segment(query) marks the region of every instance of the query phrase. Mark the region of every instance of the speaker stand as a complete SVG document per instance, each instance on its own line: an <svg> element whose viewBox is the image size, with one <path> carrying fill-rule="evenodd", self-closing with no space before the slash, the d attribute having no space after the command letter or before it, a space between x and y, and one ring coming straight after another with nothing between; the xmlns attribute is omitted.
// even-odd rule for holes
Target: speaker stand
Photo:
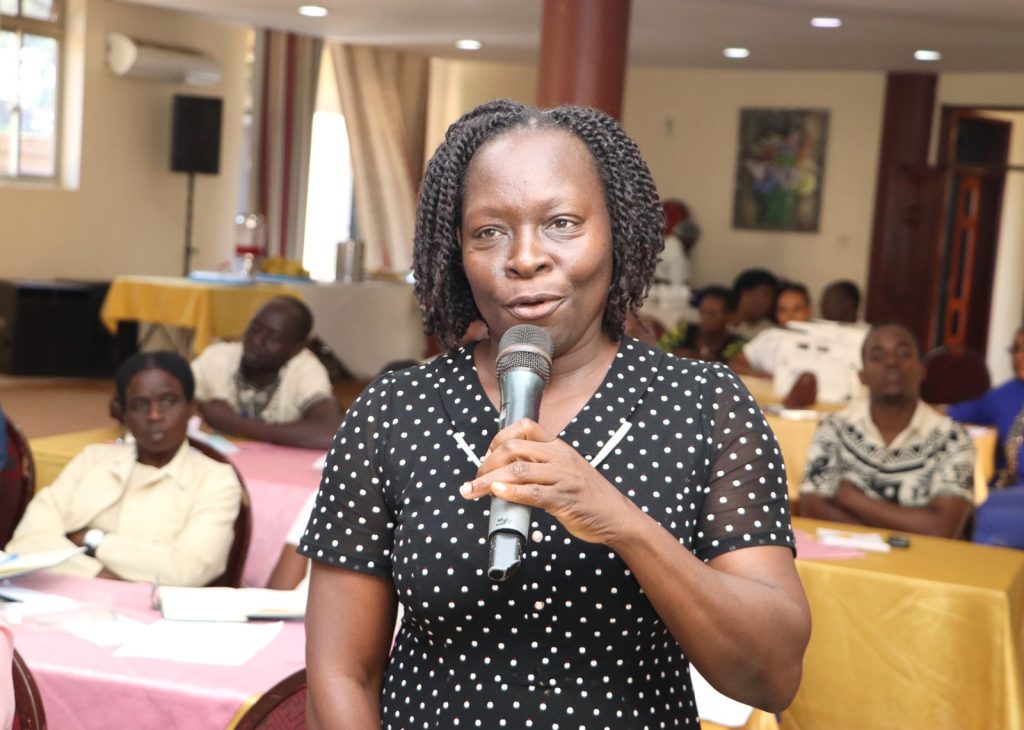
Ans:
<svg viewBox="0 0 1024 730"><path fill-rule="evenodd" d="M192 245L192 231L194 200L194 194L195 172L188 172L185 232L184 265L183 276L187 277L190 273L191 269L191 259L192 255L196 250Z"/></svg>

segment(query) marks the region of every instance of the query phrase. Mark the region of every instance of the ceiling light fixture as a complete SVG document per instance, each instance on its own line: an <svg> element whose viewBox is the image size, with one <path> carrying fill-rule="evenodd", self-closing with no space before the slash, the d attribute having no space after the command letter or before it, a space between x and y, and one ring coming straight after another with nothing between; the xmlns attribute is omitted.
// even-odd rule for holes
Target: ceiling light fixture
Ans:
<svg viewBox="0 0 1024 730"><path fill-rule="evenodd" d="M811 26L818 28L837 28L842 26L842 21L840 18L832 17L813 17L810 22Z"/></svg>
<svg viewBox="0 0 1024 730"><path fill-rule="evenodd" d="M307 17L312 17L319 18L327 16L329 12L327 8L319 5L300 5L297 10L298 14Z"/></svg>
<svg viewBox="0 0 1024 730"><path fill-rule="evenodd" d="M464 50L478 50L483 47L480 41L472 39L462 39L455 41L454 45L457 49Z"/></svg>
<svg viewBox="0 0 1024 730"><path fill-rule="evenodd" d="M914 58L919 61L936 61L941 60L942 56L940 52L934 50L921 49L914 51Z"/></svg>
<svg viewBox="0 0 1024 730"><path fill-rule="evenodd" d="M728 58L735 59L741 59L746 58L751 54L748 48L730 47L723 50L723 55Z"/></svg>

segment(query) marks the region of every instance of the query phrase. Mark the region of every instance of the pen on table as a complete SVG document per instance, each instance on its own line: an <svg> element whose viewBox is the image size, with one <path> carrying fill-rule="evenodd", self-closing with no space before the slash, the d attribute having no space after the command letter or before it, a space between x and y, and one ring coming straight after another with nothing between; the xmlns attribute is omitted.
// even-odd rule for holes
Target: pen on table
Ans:
<svg viewBox="0 0 1024 730"><path fill-rule="evenodd" d="M159 592L160 585L159 576L153 578L151 585L150 603L153 610L160 610L162 609Z"/></svg>

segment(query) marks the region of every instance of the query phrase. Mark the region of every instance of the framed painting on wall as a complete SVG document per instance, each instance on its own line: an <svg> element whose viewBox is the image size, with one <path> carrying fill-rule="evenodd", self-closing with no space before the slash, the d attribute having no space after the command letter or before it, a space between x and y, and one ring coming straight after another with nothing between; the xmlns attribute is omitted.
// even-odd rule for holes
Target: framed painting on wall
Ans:
<svg viewBox="0 0 1024 730"><path fill-rule="evenodd" d="M828 110L747 108L740 111L739 140L733 212L733 228L813 232L819 229L821 198L829 117Z"/></svg>

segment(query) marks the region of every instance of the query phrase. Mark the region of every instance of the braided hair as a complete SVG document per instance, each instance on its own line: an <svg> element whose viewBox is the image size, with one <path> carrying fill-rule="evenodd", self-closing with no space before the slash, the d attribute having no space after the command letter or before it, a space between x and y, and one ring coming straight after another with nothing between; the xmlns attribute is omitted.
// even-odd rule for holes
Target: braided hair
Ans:
<svg viewBox="0 0 1024 730"><path fill-rule="evenodd" d="M483 144L503 134L522 128L565 130L580 139L590 151L603 188L611 227L613 267L611 284L602 321L602 331L613 340L621 339L627 312L635 313L645 299L663 243L664 217L652 176L635 143L612 117L596 109L568 106L543 111L508 100L496 100L477 107L452 124L428 165L421 186L414 241L413 260L416 294L423 309L426 335L436 334L447 347L454 348L473 320L481 318L463 268L460 233L466 173L474 156Z"/></svg>

